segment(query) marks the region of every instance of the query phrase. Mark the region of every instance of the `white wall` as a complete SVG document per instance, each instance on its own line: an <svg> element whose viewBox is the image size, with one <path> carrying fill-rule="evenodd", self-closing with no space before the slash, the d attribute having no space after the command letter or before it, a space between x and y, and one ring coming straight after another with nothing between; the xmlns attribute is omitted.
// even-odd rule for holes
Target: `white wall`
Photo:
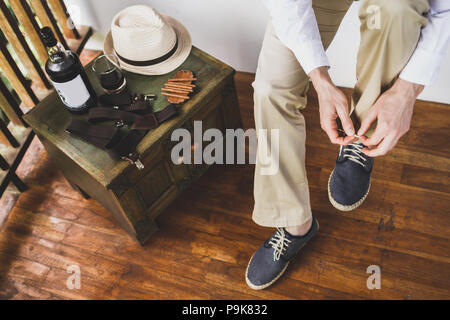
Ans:
<svg viewBox="0 0 450 320"><path fill-rule="evenodd" d="M75 8L74 20L79 23L91 25L103 35L107 32L113 16L122 9L130 5L147 3L162 13L172 16L181 21L189 30L193 39L193 44L232 66L239 71L255 72L268 14L261 0L170 0L64 0L69 8ZM336 37L327 52L331 65L331 76L337 85L348 87L352 87L356 80L355 75L356 57L359 41L359 21L357 17L357 11L358 3L354 3L344 19ZM420 99L446 103L450 103L450 49L441 70L438 81L431 87L426 88L421 95ZM90 46L96 46L95 40L89 43Z"/></svg>

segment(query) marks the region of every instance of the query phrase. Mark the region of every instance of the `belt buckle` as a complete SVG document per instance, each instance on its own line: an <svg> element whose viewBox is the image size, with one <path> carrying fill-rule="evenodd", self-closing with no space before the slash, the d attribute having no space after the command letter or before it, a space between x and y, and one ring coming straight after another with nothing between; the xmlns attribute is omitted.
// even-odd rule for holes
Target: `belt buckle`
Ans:
<svg viewBox="0 0 450 320"><path fill-rule="evenodd" d="M139 158L139 154L136 152L132 152L134 153L131 153L127 156L122 156L122 159L130 162L136 166L138 170L142 170L145 168L143 163L141 162Z"/></svg>
<svg viewBox="0 0 450 320"><path fill-rule="evenodd" d="M156 100L157 96L154 94L145 94L144 96L144 100L149 101Z"/></svg>
<svg viewBox="0 0 450 320"><path fill-rule="evenodd" d="M126 122L122 120L117 120L119 121L116 121L115 125L117 128L121 128L122 127L127 126Z"/></svg>

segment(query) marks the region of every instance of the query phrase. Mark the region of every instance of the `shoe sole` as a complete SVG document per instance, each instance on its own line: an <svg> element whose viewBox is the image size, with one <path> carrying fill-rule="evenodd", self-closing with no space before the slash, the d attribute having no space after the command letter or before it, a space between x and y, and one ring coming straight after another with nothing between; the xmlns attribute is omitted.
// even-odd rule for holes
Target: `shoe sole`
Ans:
<svg viewBox="0 0 450 320"><path fill-rule="evenodd" d="M271 282L261 285L256 285L252 283L251 282L248 277L248 273L249 267L254 255L253 255L248 264L246 271L245 277L247 285L252 289L257 290L261 290L266 288L270 286L280 278L286 270L290 262L289 260L286 265L281 271Z"/></svg>
<svg viewBox="0 0 450 320"><path fill-rule="evenodd" d="M254 255L253 255L250 260L247 266L245 276L246 282L248 286L252 289L257 290L261 290L266 288L270 286L275 282L283 275L287 268L290 262L289 260L286 265L274 279L268 283L261 285L256 285L251 282L248 277L248 270ZM319 223L317 220L317 229L316 234L318 233L320 226L319 227ZM303 245L305 245L313 238L311 238ZM297 253L297 255L300 250L305 246L302 246ZM313 237L315 236L314 234Z"/></svg>
<svg viewBox="0 0 450 320"><path fill-rule="evenodd" d="M333 170L329 177L328 184L328 194L330 203L337 209L341 211L351 211L359 207L364 201L368 195L370 190L371 182L369 179L369 185L368 189L366 193L360 200L355 203L351 205L344 205L339 203L332 197L330 189L330 184L332 176L334 172L334 170Z"/></svg>

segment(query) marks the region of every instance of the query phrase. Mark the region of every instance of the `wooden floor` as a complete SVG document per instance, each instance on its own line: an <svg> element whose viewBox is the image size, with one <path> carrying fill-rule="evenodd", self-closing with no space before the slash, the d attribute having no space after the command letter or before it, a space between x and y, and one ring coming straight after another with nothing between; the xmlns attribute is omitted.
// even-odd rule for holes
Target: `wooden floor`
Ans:
<svg viewBox="0 0 450 320"><path fill-rule="evenodd" d="M20 172L30 189L20 196L0 232L0 299L245 299L359 299L363 298L414 299L450 298L450 144L450 110L448 105L418 102L410 132L387 157L376 159L370 196L360 208L352 212L339 212L330 205L327 195L327 181L337 154L337 147L331 146L320 129L317 101L312 90L309 105L304 114L307 121L307 167L313 211L320 222L320 232L294 261L280 281L267 290L257 291L249 289L244 280L245 269L252 254L274 230L255 225L251 220L253 165L217 166L212 168L159 217L160 231L143 247L134 242L118 225L107 211L93 200L85 200L67 184L38 141L34 141ZM253 127L251 74L238 73L236 77L242 115L246 129ZM81 289L66 289L67 265L78 265L81 269ZM381 290L368 290L366 268L377 264L381 269Z"/></svg>

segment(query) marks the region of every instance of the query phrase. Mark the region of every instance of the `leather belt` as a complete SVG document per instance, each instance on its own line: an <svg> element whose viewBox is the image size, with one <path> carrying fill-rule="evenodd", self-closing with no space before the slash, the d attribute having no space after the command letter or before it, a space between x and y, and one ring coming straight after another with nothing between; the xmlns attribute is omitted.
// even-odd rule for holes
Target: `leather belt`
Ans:
<svg viewBox="0 0 450 320"><path fill-rule="evenodd" d="M99 107L89 109L88 122L76 119L73 119L66 130L94 145L110 152L113 156L128 160L136 165L140 169L144 168L136 151L137 146L149 130L156 128L162 123L169 119L177 113L175 105L171 104L159 112L151 112L148 101L144 100L142 95L136 95L128 98L122 94L121 96L113 95L106 95L99 97ZM98 124L102 122L111 121L115 121L115 126L109 126ZM128 133L124 134L119 128L127 125L130 129Z"/></svg>

